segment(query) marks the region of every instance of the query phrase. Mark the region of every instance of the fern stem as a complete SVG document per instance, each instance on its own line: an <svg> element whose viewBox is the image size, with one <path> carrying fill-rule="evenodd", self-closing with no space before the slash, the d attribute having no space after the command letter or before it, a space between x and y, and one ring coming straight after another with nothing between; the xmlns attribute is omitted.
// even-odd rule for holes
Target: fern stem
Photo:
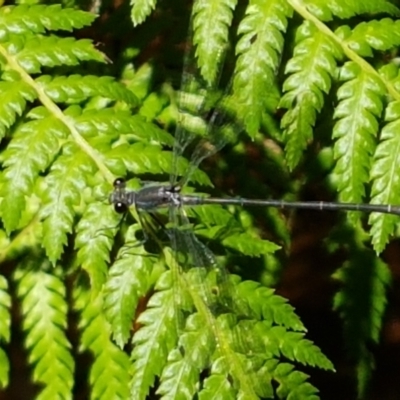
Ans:
<svg viewBox="0 0 400 400"><path fill-rule="evenodd" d="M288 0L288 2L304 19L312 22L318 29L337 43L341 48L346 56L351 60L358 64L365 71L369 74L378 78L386 87L388 92L392 98L398 101L400 100L400 94L389 81L383 79L383 77L379 74L375 68L371 66L368 62L348 47L346 43L331 30L327 26L311 13L307 9L301 0Z"/></svg>
<svg viewBox="0 0 400 400"><path fill-rule="evenodd" d="M41 103L57 118L69 129L73 138L78 145L94 162L106 180L111 184L115 178L111 172L106 166L100 153L90 146L88 142L82 137L75 127L71 119L63 113L63 111L49 98L45 92L25 70L20 66L15 58L11 56L3 46L0 46L0 54L5 58L12 69L18 72L22 80L24 81L35 90Z"/></svg>

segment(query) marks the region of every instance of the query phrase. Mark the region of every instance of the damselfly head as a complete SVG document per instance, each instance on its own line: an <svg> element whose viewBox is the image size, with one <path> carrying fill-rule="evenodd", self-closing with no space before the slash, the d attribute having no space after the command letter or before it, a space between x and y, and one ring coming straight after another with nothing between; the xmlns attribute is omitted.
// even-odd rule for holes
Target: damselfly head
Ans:
<svg viewBox="0 0 400 400"><path fill-rule="evenodd" d="M113 183L114 189L109 198L109 202L114 205L115 212L121 214L125 213L128 209L132 202L132 198L133 194L126 191L126 183L125 179L121 178L117 178Z"/></svg>

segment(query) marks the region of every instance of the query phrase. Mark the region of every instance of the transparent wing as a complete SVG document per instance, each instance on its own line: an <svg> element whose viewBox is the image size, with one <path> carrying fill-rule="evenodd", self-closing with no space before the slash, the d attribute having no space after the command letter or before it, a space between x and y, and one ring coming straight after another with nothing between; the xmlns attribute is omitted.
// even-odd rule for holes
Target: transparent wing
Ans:
<svg viewBox="0 0 400 400"><path fill-rule="evenodd" d="M201 77L195 58L195 49L192 41L193 37L192 20L191 18L188 36L185 45L184 65L182 75L181 86L177 96L178 121L175 133L175 138L173 150L173 161L171 179L170 181L171 185L175 185L178 178L178 165L179 159L183 154L185 150L193 141L198 135L199 125L201 128L201 121L196 117L203 107L207 85Z"/></svg>
<svg viewBox="0 0 400 400"><path fill-rule="evenodd" d="M233 375L237 385L247 393L255 393L260 385L250 368L249 359L255 350L255 343L251 340L252 334L249 329L245 330L239 321L245 321L249 316L249 312L245 304L240 301L230 277L225 268L219 266L215 257L211 250L194 235L191 224L184 212L183 207L170 207L170 218L174 223L169 230L169 234L176 263L176 274L181 274L174 277L175 281L173 287L179 291L190 292L191 301L213 338L217 356L224 360L225 367L229 375ZM177 293L175 298L184 298L185 296ZM212 363L217 360L213 358Z"/></svg>
<svg viewBox="0 0 400 400"><path fill-rule="evenodd" d="M221 47L217 56L211 59L214 65L208 68L202 68L203 72L210 69L216 71L207 80L203 78L198 62L199 55L196 50L195 41L196 32L193 27L196 19L192 17L187 40L181 86L178 96L177 106L179 115L177 127L175 132L174 155L170 182L172 186L176 185L179 179L178 174L178 166L179 160L189 146L194 143L195 147L191 158L190 167L186 172L179 183L181 185L185 184L189 179L202 160L217 152L228 142L238 135L239 124L230 122L235 119L233 109L234 101L230 96L232 85L232 79L223 92L218 89L223 63L226 53L227 45ZM225 41L226 45L228 39L226 35Z"/></svg>
<svg viewBox="0 0 400 400"><path fill-rule="evenodd" d="M217 266L216 261L212 252L196 238L193 232L192 227L186 215L184 215L182 207L178 207L171 205L169 208L169 217L170 225L168 228L168 234L173 252L174 260L177 262L171 270L174 287L179 292L183 292L187 288L180 287L181 277L191 269L195 269L196 273L200 274L204 271ZM209 306L211 306L211 291L201 287L203 300ZM182 304L179 304L181 297L177 292L175 297L181 309Z"/></svg>
<svg viewBox="0 0 400 400"><path fill-rule="evenodd" d="M199 140L191 156L189 167L184 175L179 182L179 186L183 187L190 179L192 175L204 159L211 156L219 151L228 143L233 143L237 138L242 129L241 125L232 114L234 112L229 113L225 106L228 105L228 98L227 96L219 101L212 110L211 116L208 120L207 127L207 132L205 136Z"/></svg>

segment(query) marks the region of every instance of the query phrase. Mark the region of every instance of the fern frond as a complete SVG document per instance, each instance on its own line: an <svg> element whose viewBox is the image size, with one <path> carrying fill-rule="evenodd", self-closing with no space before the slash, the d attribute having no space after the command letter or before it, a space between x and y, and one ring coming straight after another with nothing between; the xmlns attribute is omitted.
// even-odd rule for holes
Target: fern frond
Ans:
<svg viewBox="0 0 400 400"><path fill-rule="evenodd" d="M256 257L274 252L280 248L279 246L271 242L257 238L252 235L248 233L241 233L237 234L233 234L224 239L223 239L222 243L226 246L230 248L234 249L238 251L244 255Z"/></svg>
<svg viewBox="0 0 400 400"><path fill-rule="evenodd" d="M368 343L378 343L387 301L386 293L391 282L390 272L387 265L382 261L374 257L372 251L366 250L362 242L365 235L359 227L356 238L357 242L355 249L350 255L349 260L333 276L342 283L343 287L334 297L334 306L344 321L344 332L350 356L354 359L357 364L358 386L358 393L361 398L365 394L374 364L369 348Z"/></svg>
<svg viewBox="0 0 400 400"><path fill-rule="evenodd" d="M75 308L81 315L79 327L82 332L80 351L90 351L93 355L95 359L90 372L90 382L92 389L91 394L93 398L106 399L129 399L129 357L110 340L110 327L104 317L102 310L102 297L91 298L91 293L82 286L75 289L74 296Z"/></svg>
<svg viewBox="0 0 400 400"><path fill-rule="evenodd" d="M272 374L275 380L280 383L277 389L277 395L282 398L297 398L301 399L303 398L313 400L319 400L318 390L305 380L309 379L307 374L294 370L294 366L286 363L281 363L273 370Z"/></svg>
<svg viewBox="0 0 400 400"><path fill-rule="evenodd" d="M114 78L105 76L100 77L89 75L84 76L80 75L61 76L53 77L48 75L44 75L39 77L36 81L53 102L70 104L75 103L80 103L91 97L100 96L117 101L122 101L131 106L136 106L139 102L132 92L127 89L120 83L115 81Z"/></svg>
<svg viewBox="0 0 400 400"><path fill-rule="evenodd" d="M361 2L356 0L352 0L345 3L338 1L326 2L322 0L311 0L307 1L307 7L313 11L312 12L322 20L327 21L331 21L333 15L343 19L347 19L357 15L386 13L390 15L398 16L400 13L399 9L393 4L386 0L376 0L378 1L370 0ZM304 8L306 7L302 4L298 4L292 3L293 7Z"/></svg>
<svg viewBox="0 0 400 400"><path fill-rule="evenodd" d="M262 1L253 1L247 9L245 18L241 22L237 32L241 37L236 46L237 59L233 87L236 97L241 105L240 112L248 133L254 138L260 127L262 118L271 92L275 84L275 76L280 57L282 53L284 40L282 34L286 32L287 18L291 16L290 6L286 2L278 1L267 2Z"/></svg>
<svg viewBox="0 0 400 400"><path fill-rule="evenodd" d="M398 100L390 103L386 110L385 120L387 123L383 128L381 132L381 141L377 147L374 157L371 172L371 178L373 181L371 192L372 197L371 202L376 203L386 202L389 204L396 204L398 201L398 195L400 187L398 171L400 148L400 141L397 133L400 126L400 103ZM389 237L394 231L398 221L396 217L391 215L380 215L373 213L368 220L371 225L372 242L376 251L380 252L384 249Z"/></svg>
<svg viewBox="0 0 400 400"><path fill-rule="evenodd" d="M26 5L22 4L17 6L9 6L1 7L0 12L0 31L2 37L8 32L17 34L30 33L42 33L46 30L51 31L61 30L70 31L90 25L97 16L83 11L70 8L62 8L60 4L48 5L41 5L37 4L31 5Z"/></svg>
<svg viewBox="0 0 400 400"><path fill-rule="evenodd" d="M72 394L74 367L74 361L70 351L71 346L65 334L65 330L67 323L67 305L65 299L65 288L63 283L57 275L46 272L50 267L45 258L40 257L25 260L19 266L14 275L17 285L17 294L21 300L23 320L23 328L26 333L25 345L29 351L29 361L33 366L33 380L45 386L38 398L41 399L70 398Z"/></svg>
<svg viewBox="0 0 400 400"><path fill-rule="evenodd" d="M375 140L378 129L378 120L383 108L383 95L385 88L380 80L364 71L354 63L348 63L340 69L340 79L346 81L339 89L337 94L339 101L334 117L340 120L333 127L333 138L337 138L334 148L334 156L337 161L334 171L338 176L338 189L340 193L340 200L344 202L357 203L362 202L365 194L364 186L369 180L371 157L375 150Z"/></svg>
<svg viewBox="0 0 400 400"><path fill-rule="evenodd" d="M90 174L94 173L94 165L84 152L80 152L74 142L63 146L63 153L53 164L50 172L46 179L47 185L53 190L47 190L44 196L44 204L41 212L41 216L44 220L43 227L43 245L51 262L56 262L60 257L67 240L67 234L72 232L75 209L80 204L82 191L86 186L86 177Z"/></svg>
<svg viewBox="0 0 400 400"><path fill-rule="evenodd" d="M12 38L11 44L3 43L6 51L10 54L9 57L16 61L27 72L32 74L41 72L42 67L52 67L64 65L74 66L79 64L82 61L93 61L104 62L104 54L94 48L92 42L87 39L77 40L73 38L61 38L57 36L36 36L28 36L23 39ZM19 51L14 55L15 41L19 44Z"/></svg>
<svg viewBox="0 0 400 400"><path fill-rule="evenodd" d="M98 109L88 109L74 108L70 110L72 115L70 116L74 118L75 125L79 132L86 137L96 137L100 135L112 141L118 138L129 140L131 138L142 141L148 140L167 145L172 145L173 139L169 133L161 129L154 124L147 121L140 115L132 115L128 111L118 110L114 108ZM130 97L126 93L126 88L121 96L125 97ZM97 88L97 90L107 91L110 89L106 88Z"/></svg>
<svg viewBox="0 0 400 400"><path fill-rule="evenodd" d="M333 370L332 364L311 342L303 339L303 334L288 331L282 326L271 326L273 321L258 322L255 328L248 319L244 325L231 314L224 314L215 319L201 304L201 299L195 294L193 300L197 310L187 319L184 331L180 333L177 347L172 349L166 361L166 352L160 355L163 359L158 359L157 371L162 371L158 393L168 398L177 398L184 395L190 397L198 392L196 386L201 372L210 365L211 369L208 377L204 382L204 393L200 390L199 397L205 396L210 393L226 393L234 397L256 398L256 394L272 393L272 379L276 379L282 386L293 392L316 393L316 389L305 381L307 377L303 374L301 380L297 381L297 374L290 366L290 375L279 376L279 362L280 352L291 359L305 364ZM151 306L138 319L144 324L135 336L143 340L165 330L159 325L161 317L153 301L157 302L158 307L165 307L163 323L167 320L171 323L170 332L175 332L171 311L166 310L171 306L173 311L174 296L169 297L166 291L162 290L153 295L150 301ZM260 310L260 300L256 297L268 289L258 288L255 292L252 282L244 282L236 287L249 289L239 291L236 298L254 307L255 319L264 320L263 311ZM282 320L300 330L305 329L289 306L283 305L284 318L277 313L276 320ZM182 278L191 296L195 293L194 287L199 284L200 276L192 270ZM250 354L257 355L264 364L260 371L262 378L256 379L258 373L250 368L250 363L245 370L245 360ZM161 276L158 288L170 288L170 273ZM135 357L148 354L140 350L146 345L133 338L136 344ZM274 295L270 291L269 295L278 304L284 300ZM141 393L140 398L147 392L140 391L140 386L135 386L134 394ZM150 316L154 321L152 330L148 325ZM272 368L270 361L271 356L277 359ZM140 369L147 371L147 367L143 364ZM168 344L176 346L169 338ZM260 349L261 342L265 349ZM269 318L268 308L265 311ZM152 383L150 379L146 387ZM218 382L219 387L213 386ZM150 356L144 360L151 360Z"/></svg>
<svg viewBox="0 0 400 400"><path fill-rule="evenodd" d="M230 26L233 16L232 11L236 5L237 0L213 0L211 1L201 0L195 2L193 8L193 42L196 46L196 55L201 75L210 86L214 86L219 77L219 73L228 42L228 27Z"/></svg>
<svg viewBox="0 0 400 400"><path fill-rule="evenodd" d="M46 169L60 148L60 144L59 140L66 135L65 128L57 119L53 118L45 112L41 119L32 120L19 127L16 131L6 150L3 154L5 160L3 164L6 168L4 173L5 183L1 189L4 203L2 211L2 217L7 231L13 231L17 226L20 220L21 212L25 206L25 196L31 192L35 180L40 172ZM33 112L32 117L38 116L44 109Z"/></svg>
<svg viewBox="0 0 400 400"><path fill-rule="evenodd" d="M216 205L207 205L203 206L199 206L195 208L188 210L188 215L192 217L197 217L204 224L209 227L214 226L226 226L232 223L233 219L232 218L232 213L227 210L223 207ZM239 226L235 220L235 227Z"/></svg>
<svg viewBox="0 0 400 400"><path fill-rule="evenodd" d="M324 95L330 91L331 81L335 74L336 58L340 58L341 53L335 42L319 31L312 23L304 22L297 32L296 43L294 51L294 57L290 59L285 68L285 73L289 75L283 85L284 94L279 106L288 110L282 120L281 125L284 130L286 157L289 168L293 169L298 163L302 153L313 136L312 129L316 121L317 113L321 111L324 103Z"/></svg>
<svg viewBox="0 0 400 400"><path fill-rule="evenodd" d="M114 341L122 348L131 336L130 332L132 328L132 316L134 315L141 297L145 296L150 287L154 259L146 254L142 247L135 246L134 235L139 228L136 226L132 226L127 234L127 240L126 245L121 248L117 260L110 268L108 272L108 279L103 288L104 304L104 312L106 317L112 328L113 336Z"/></svg>
<svg viewBox="0 0 400 400"><path fill-rule="evenodd" d="M110 260L110 252L118 223L118 218L108 204L93 203L88 206L85 211L76 228L76 234L75 247L78 251L77 256L77 261L83 270L88 273L94 293L98 293L105 282L108 274L108 263Z"/></svg>
<svg viewBox="0 0 400 400"><path fill-rule="evenodd" d="M175 349L168 355L168 362L163 371L160 381L160 385L157 392L167 398L178 398L182 396L194 396L198 390L199 372L207 366L208 360L214 349L209 347L212 340L209 329L199 314L193 314L188 318L185 331L179 340L183 350Z"/></svg>
<svg viewBox="0 0 400 400"><path fill-rule="evenodd" d="M8 343L10 340L11 315L10 314L11 301L11 297L8 291L8 282L4 276L0 276L0 339L2 343ZM0 384L2 388L7 387L9 380L9 372L10 368L8 356L7 355L3 348L0 348Z"/></svg>
<svg viewBox="0 0 400 400"><path fill-rule="evenodd" d="M380 51L386 51L400 44L400 21L395 21L389 18L383 18L385 19L365 22L359 24L349 32L349 36L345 38L348 46L362 56L369 57L373 56L373 52L372 49Z"/></svg>
<svg viewBox="0 0 400 400"><path fill-rule="evenodd" d="M211 370L211 376L205 380L203 389L199 395L199 399L204 400L211 398L234 398L235 393L228 379L226 379L226 374L218 369L218 364L217 366L213 366Z"/></svg>
<svg viewBox="0 0 400 400"><path fill-rule="evenodd" d="M176 345L177 339L177 329L174 311L174 298L172 288L171 276L168 271L159 278L155 287L157 291L148 302L146 310L140 315L137 321L141 326L133 337L132 342L134 348L131 355L133 362L131 373L132 374L131 387L131 394L140 399L144 399L153 385L156 376L160 376L167 361L167 356Z"/></svg>
<svg viewBox="0 0 400 400"><path fill-rule="evenodd" d="M305 332L306 330L299 317L294 311L294 308L288 304L287 300L282 297L275 294L273 289L264 287L255 282L246 281L236 286L239 296L245 298L251 309L258 319L272 322L279 326L283 326L287 329L295 331Z"/></svg>
<svg viewBox="0 0 400 400"><path fill-rule="evenodd" d="M132 9L131 12L131 18L134 25L138 25L142 23L150 14L153 9L155 8L157 0L131 0Z"/></svg>
<svg viewBox="0 0 400 400"><path fill-rule="evenodd" d="M235 391L238 398L257 398L258 387L259 383L254 381L253 371L248 371L243 360L243 356L240 351L250 352L254 351L252 344L247 347L248 340L236 331L237 319L233 311L234 308L241 309L241 304L232 305L232 309L220 315L216 315L210 310L212 299L206 300L207 297L212 296L205 293L208 287L216 287L219 274L214 272L208 273L202 269L194 268L179 276L180 285L184 288L184 292L191 301L185 305L185 312L198 313L198 318L188 319L183 334L179 337L178 350L183 347L184 355L183 365L178 364L179 371L185 364L194 369L190 376L200 373L208 364L213 365L218 362L223 369L226 381L233 380L232 387ZM181 384L184 390L191 386L189 376L187 380L183 378ZM217 290L231 289L228 281ZM240 299L232 298L233 303ZM188 330L191 334L185 335ZM190 340L195 338L196 342ZM220 292L223 298L224 293Z"/></svg>
<svg viewBox="0 0 400 400"><path fill-rule="evenodd" d="M304 338L304 333L286 331L285 327L277 326L271 328L268 322L257 326L258 332L262 334L263 339L269 352L275 352L274 349L278 350L278 354L280 353L290 361L302 363L304 365L317 366L323 369L330 370L334 369L333 365L321 351L321 350L310 341Z"/></svg>
<svg viewBox="0 0 400 400"><path fill-rule="evenodd" d="M0 93L2 100L0 104L0 138L3 138L8 128L10 128L22 114L26 108L26 101L32 102L36 97L35 92L24 82L10 73L6 80L0 82Z"/></svg>
<svg viewBox="0 0 400 400"><path fill-rule="evenodd" d="M350 2L351 7L354 8L356 15L367 14L376 14L383 13L395 16L400 16L400 12L399 8L387 0L382 0L374 1L370 0L363 2L359 2L354 0ZM346 14L342 17L346 19ZM345 8L343 6L343 11Z"/></svg>
<svg viewBox="0 0 400 400"><path fill-rule="evenodd" d="M169 173L171 169L172 152L163 151L159 146L146 144L139 142L130 145L122 144L110 150L107 154L108 163L115 163L111 160L118 160L119 162L123 162L125 169L135 174L150 172L154 174L161 173ZM208 185L210 184L210 180L204 172L197 170L193 175L192 181ZM189 164L187 160L182 158L177 171L184 171L186 167L187 169Z"/></svg>

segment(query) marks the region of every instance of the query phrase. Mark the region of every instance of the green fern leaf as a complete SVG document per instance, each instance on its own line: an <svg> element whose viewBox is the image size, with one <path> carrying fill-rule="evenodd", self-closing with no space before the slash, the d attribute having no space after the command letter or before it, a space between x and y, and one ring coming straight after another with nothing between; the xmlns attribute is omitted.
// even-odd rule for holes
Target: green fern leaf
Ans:
<svg viewBox="0 0 400 400"><path fill-rule="evenodd" d="M136 174L151 173L155 174L166 173L171 173L171 166L172 152L163 151L159 146L145 144L140 142L138 142L131 145L121 145L113 148L106 154L109 165L114 164L117 160L124 163L126 170ZM207 185L211 184L207 175L198 169L192 176L192 181ZM182 157L178 166L178 173L188 168L188 161Z"/></svg>
<svg viewBox="0 0 400 400"><path fill-rule="evenodd" d="M134 235L138 229L138 225L130 227L130 231L126 236L126 245L120 249L119 256L116 261L111 267L109 271L109 276L103 288L104 304L104 311L107 319L111 325L114 340L121 349L131 336L132 322L140 298L145 296L150 286L150 278L155 260L144 253L144 248L135 246L130 238L135 239Z"/></svg>
<svg viewBox="0 0 400 400"><path fill-rule="evenodd" d="M5 135L7 128L9 128L16 122L17 116L21 116L26 108L26 101L32 101L36 98L36 94L25 82L21 81L18 78L11 81L0 81L0 94L2 101L0 105L0 139ZM3 75L2 79L6 78L10 79L12 77Z"/></svg>
<svg viewBox="0 0 400 400"><path fill-rule="evenodd" d="M228 379L227 379L225 374L221 374L215 373L212 369L212 375L204 381L204 387L199 394L199 400L205 400L213 398L216 399L231 399L235 398L235 392L230 384Z"/></svg>
<svg viewBox="0 0 400 400"><path fill-rule="evenodd" d="M361 241L365 237L360 227L357 234L358 247L350 256L349 261L344 264L342 268L335 273L334 277L342 283L344 287L334 296L334 306L344 321L345 337L351 358L357 362L358 384L358 391L360 398L366 393L367 387L373 368L373 362L371 362L371 354L368 348L368 343L378 343L387 302L387 297L386 293L391 281L391 276L388 266L378 258L373 256L373 252L367 250Z"/></svg>
<svg viewBox="0 0 400 400"><path fill-rule="evenodd" d="M0 348L0 384L2 388L6 388L8 386L9 380L10 363L6 353L3 349Z"/></svg>
<svg viewBox="0 0 400 400"><path fill-rule="evenodd" d="M173 137L167 132L159 128L154 124L147 121L140 115L132 115L127 111L111 109L85 109L84 111L76 110L73 117L77 128L85 137L105 135L111 140L122 138L144 141L152 141L170 146L173 146Z"/></svg>
<svg viewBox="0 0 400 400"><path fill-rule="evenodd" d="M3 342L8 343L10 339L10 335L11 315L10 316L11 298L8 292L8 283L5 277L0 276L0 340ZM7 355L1 347L0 349L0 384L3 388L7 387L9 380L9 371L10 367L9 362Z"/></svg>
<svg viewBox="0 0 400 400"><path fill-rule="evenodd" d="M78 249L77 258L77 263L88 273L93 291L94 293L98 293L106 279L108 272L108 263L110 260L109 254L112 246L119 217L115 213L108 204L92 203L86 209L76 228L75 248Z"/></svg>
<svg viewBox="0 0 400 400"><path fill-rule="evenodd" d="M351 30L350 36L346 38L348 46L359 54L365 57L372 57L373 53L372 49L382 51L386 51L400 45L400 21L394 21L388 18L386 18L379 21L375 20L361 23Z"/></svg>
<svg viewBox="0 0 400 400"><path fill-rule="evenodd" d="M83 76L79 75L62 76L58 76L54 78L48 75L44 75L35 80L38 82L50 99L57 103L80 103L86 100L90 97L97 96L101 96L113 100L122 101L134 107L138 105L138 101L136 97L131 91L127 89L120 83L115 81L114 78L105 76L101 77L90 75Z"/></svg>
<svg viewBox="0 0 400 400"><path fill-rule="evenodd" d="M245 232L236 232L231 223L231 226L214 226L203 229L196 228L195 233L209 239L217 239L222 237L222 244L225 246L235 250L244 255L255 257L272 253L279 249L280 247L269 241L260 239L249 233Z"/></svg>
<svg viewBox="0 0 400 400"><path fill-rule="evenodd" d="M333 19L333 15L332 15L335 10L336 1L330 8L330 4L322 0L310 0L307 2L309 10L310 9L312 9L312 14L322 21L330 21ZM306 11L306 7L302 4L294 4L293 8L297 11ZM332 8L334 9L332 12Z"/></svg>
<svg viewBox="0 0 400 400"><path fill-rule="evenodd" d="M198 312L190 316L187 320L184 332L179 340L179 347L183 350L174 349L168 356L168 362L163 371L160 381L160 385L157 391L158 394L162 394L164 398L179 398L183 396L187 396L191 397L196 394L200 371L204 369L209 363L209 359L215 349L212 345L213 341L208 327L204 320Z"/></svg>
<svg viewBox="0 0 400 400"><path fill-rule="evenodd" d="M357 15L368 14L372 15L375 14L386 13L392 15L399 15L399 9L388 1L386 0L370 0L361 2L356 0L347 1L344 3L338 0L327 2L323 0L309 0L307 3L307 7L311 9L313 13L323 20L327 21L332 19L332 14L344 19L348 19Z"/></svg>
<svg viewBox="0 0 400 400"><path fill-rule="evenodd" d="M67 305L65 299L65 288L62 281L55 275L43 271L51 267L44 258L31 258L22 262L15 273L15 279L17 283L17 293L22 305L23 323L23 328L26 333L26 346L29 351L29 361L33 366L33 380L46 386L38 397L39 399L71 398L73 385L74 361L70 352L71 346L65 334L65 329L67 325Z"/></svg>
<svg viewBox="0 0 400 400"><path fill-rule="evenodd" d="M0 340L8 343L10 339L10 329L11 319L10 312L11 300L10 295L8 292L8 285L7 281L5 277L0 275Z"/></svg>
<svg viewBox="0 0 400 400"><path fill-rule="evenodd" d="M59 259L63 251L63 246L67 243L67 238L66 234L72 232L73 223L75 213L74 208L78 206L81 200L81 194L86 185L86 177L94 172L94 167L91 161L86 154L78 150L74 143L64 144L63 150L63 154L53 163L50 174L46 177L46 183L51 190L47 190L44 196L44 205L41 211L41 217L45 219L43 225L43 245L50 260L53 263Z"/></svg>
<svg viewBox="0 0 400 400"><path fill-rule="evenodd" d="M37 4L29 5L22 4L17 6L8 6L0 8L0 36L4 36L5 32L10 32L18 34L22 34L28 32L42 33L46 30L61 30L70 31L90 25L96 17L94 14L70 8L62 8L60 4L48 5L41 5Z"/></svg>
<svg viewBox="0 0 400 400"><path fill-rule="evenodd" d="M129 145L121 145L112 149L107 155L108 159L112 159L114 158L123 161L126 169L135 174L141 174L148 172L155 174L160 173L167 173L170 168L171 153L163 151L159 146L153 145L149 145L139 142Z"/></svg>
<svg viewBox="0 0 400 400"><path fill-rule="evenodd" d="M206 1L202 0L194 2L193 11L193 42L196 46L196 56L198 60L198 65L200 69L201 75L210 86L214 86L219 76L219 70L222 61L225 55L225 51L228 45L228 29L231 23L233 16L232 12L237 3L237 0L218 0Z"/></svg>
<svg viewBox="0 0 400 400"><path fill-rule="evenodd" d="M356 63L348 63L341 69L341 79L346 81L338 92L339 104L335 111L334 117L339 119L333 130L333 137L337 139L334 148L334 156L337 161L334 172L339 176L338 187L341 201L358 203L362 202L365 192L364 186L369 180L370 159L375 149L375 139L378 129L378 119L383 109L382 99L385 89L380 80L363 71ZM352 218L359 218L359 214L354 213Z"/></svg>
<svg viewBox="0 0 400 400"><path fill-rule="evenodd" d="M131 385L131 392L138 399L144 399L148 393L149 389L153 386L155 377L160 375L166 363L167 356L175 346L177 341L176 320L174 301L175 300L171 286L171 277L169 271L160 277L155 288L157 291L150 299L146 310L138 317L138 323L142 325L133 337L132 341L134 348L131 357L134 361L131 372L132 376Z"/></svg>
<svg viewBox="0 0 400 400"><path fill-rule="evenodd" d="M94 362L90 374L90 383L92 387L91 396L99 400L118 399L124 400L129 398L129 357L110 340L110 328L102 313L102 299L100 295L92 299L90 293L81 287L76 287L74 292L75 308L80 312L81 317L79 326L82 332L81 343L81 351L89 350L94 356Z"/></svg>
<svg viewBox="0 0 400 400"><path fill-rule="evenodd" d="M208 363L220 362L227 381L233 380L235 389L238 398L256 398L256 392L265 391L263 382L259 382L254 375L253 371L249 371L246 365L245 357L250 357L255 352L259 352L259 340L252 340L255 334L252 329L243 329L243 324L239 327L238 322L233 310L237 309L245 312L247 300L236 294L227 301L233 306L230 311L217 316L211 313L209 308L211 299L207 300L207 307L202 299L207 288L216 287L218 274L212 273L208 274L192 268L181 279L185 289L192 299L193 303L201 316L200 321L201 332L205 331L203 340L207 349L201 350L202 344L200 340L187 341L188 348L185 348L185 334L180 337L178 348L184 348L184 356L193 360L189 363L197 369L201 368ZM226 282L225 286L232 286L233 282ZM217 374L221 374L221 369L216 367ZM185 381L182 381L182 387L185 387ZM197 350L201 352L201 356L197 354ZM196 336L189 335L189 339Z"/></svg>
<svg viewBox="0 0 400 400"><path fill-rule="evenodd" d="M319 400L318 391L315 387L313 387L310 383L306 382L308 375L298 371L293 371L294 366L286 363L280 363L273 372L273 376L276 381L279 382L279 386L277 390L277 394L279 398L292 399L296 399Z"/></svg>
<svg viewBox="0 0 400 400"><path fill-rule="evenodd" d="M189 216L197 217L200 221L208 226L210 225L225 226L232 223L233 218L231 213L225 208L221 206L217 205L205 205L203 206L199 206L187 210Z"/></svg>
<svg viewBox="0 0 400 400"><path fill-rule="evenodd" d="M49 117L27 122L19 127L14 134L13 138L6 149L3 153L5 170L4 175L6 181L2 188L3 198L4 204L2 208L2 217L7 231L11 231L15 229L19 222L21 214L25 206L25 196L31 192L35 180L40 172L47 168L59 149L59 141L65 134L65 128L60 121L54 118Z"/></svg>
<svg viewBox="0 0 400 400"><path fill-rule="evenodd" d="M398 166L400 162L399 156L400 152L400 141L397 133L400 128L400 101L394 101L389 104L386 110L385 120L386 124L381 131L381 140L376 149L370 174L373 181L371 192L371 203L378 204L398 204L398 193L400 193L400 182L398 174ZM372 241L376 252L380 253L384 248L391 234L393 233L398 222L398 218L393 215L380 215L377 213L372 213L369 218L369 223L371 226Z"/></svg>
<svg viewBox="0 0 400 400"><path fill-rule="evenodd" d="M17 62L30 74L39 73L44 66L51 67L66 65L72 66L77 65L82 61L92 61L105 62L104 54L94 48L91 40L85 39L77 40L71 37L63 38L55 36L30 36L21 42L21 50L14 56ZM13 54L13 42L6 46L9 53Z"/></svg>
<svg viewBox="0 0 400 400"><path fill-rule="evenodd" d="M249 233L243 232L244 233L234 234L229 236L221 242L226 246L232 248L238 251L242 254L249 256L256 257L267 254L272 253L281 248L277 245L269 241L260 239L255 237Z"/></svg>
<svg viewBox="0 0 400 400"><path fill-rule="evenodd" d="M264 340L271 346L277 346L284 357L292 361L296 361L301 363L304 365L317 366L320 368L328 370L334 370L333 365L321 351L321 350L310 341L303 338L305 334L297 332L288 332L281 326L264 329Z"/></svg>
<svg viewBox="0 0 400 400"><path fill-rule="evenodd" d="M131 18L134 25L138 25L142 23L150 14L153 9L155 8L157 0L131 0L132 9L131 12Z"/></svg>
<svg viewBox="0 0 400 400"><path fill-rule="evenodd" d="M253 1L246 11L246 16L241 22L238 29L238 33L241 37L236 47L237 59L233 86L235 94L240 104L240 112L248 133L254 138L259 129L266 104L266 100L275 80L275 74L283 48L284 40L282 34L286 31L287 19L291 13L291 8L286 2L274 1L266 3L262 1Z"/></svg>
<svg viewBox="0 0 400 400"><path fill-rule="evenodd" d="M317 112L321 111L324 101L324 93L328 93L331 85L331 80L335 73L336 65L335 58L340 58L340 51L332 40L317 30L315 26L308 22L304 22L298 30L294 52L294 57L286 64L285 73L290 74L284 83L283 88L285 92L280 102L280 107L288 109L282 120L281 125L284 130L286 157L289 168L293 169L298 163L302 153L313 136L312 128L315 124Z"/></svg>
<svg viewBox="0 0 400 400"><path fill-rule="evenodd" d="M257 283L252 281L245 281L237 285L238 296L245 299L251 309L259 319L272 322L278 325L281 325L288 329L305 332L306 330L300 319L294 311L294 308L288 304L288 301L284 298L275 294L273 289L264 287Z"/></svg>
<svg viewBox="0 0 400 400"><path fill-rule="evenodd" d="M358 15L364 14L368 14L373 15L384 13L396 16L400 16L400 12L399 8L387 0L376 0L378 1L369 0L364 2L360 2L356 0L352 0L350 3L345 5L347 6L342 9L348 8L350 4L355 10ZM344 15L343 18L347 18Z"/></svg>
<svg viewBox="0 0 400 400"><path fill-rule="evenodd" d="M192 362L180 354L179 350L173 350L168 357L168 365L164 368L160 384L157 391L157 394L162 395L161 399L192 398L197 392L197 385L199 378L199 371L193 367Z"/></svg>

